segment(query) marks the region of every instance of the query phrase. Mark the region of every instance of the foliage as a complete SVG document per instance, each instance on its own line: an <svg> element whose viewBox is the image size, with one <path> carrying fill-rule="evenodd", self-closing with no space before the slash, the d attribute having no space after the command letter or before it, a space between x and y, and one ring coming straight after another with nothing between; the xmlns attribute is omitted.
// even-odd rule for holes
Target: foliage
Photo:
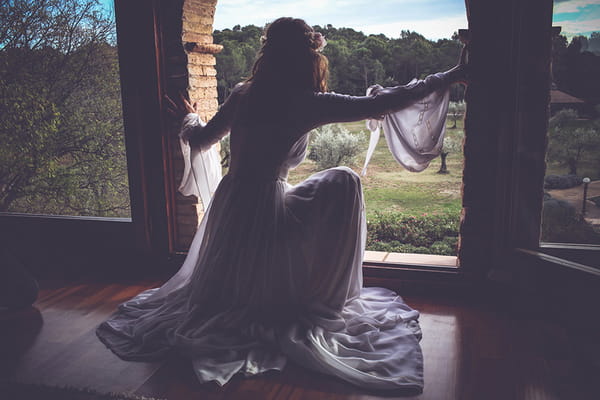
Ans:
<svg viewBox="0 0 600 400"><path fill-rule="evenodd" d="M589 37L581 36L574 36L569 43L564 35L559 35L553 39L552 53L553 77L559 89L577 97L585 99L592 104L596 104L600 102L600 80L596 78L600 69L600 32L592 32Z"/></svg>
<svg viewBox="0 0 600 400"><path fill-rule="evenodd" d="M458 239L459 219L459 214L455 213L437 214L426 214L415 216L393 212L381 213L377 212L367 220L367 249L379 251L420 253L427 254L456 255Z"/></svg>
<svg viewBox="0 0 600 400"><path fill-rule="evenodd" d="M218 54L216 58L216 63L218 87L218 94L221 104L229 94L235 85L250 75L251 69L260 46L260 37L262 34L262 30L255 26L251 25L241 28L238 24L232 29L226 29L222 31L214 30L213 37L214 42L223 45L223 51Z"/></svg>
<svg viewBox="0 0 600 400"><path fill-rule="evenodd" d="M331 91L356 95L363 95L368 87L376 83L388 86L404 84L415 78L421 78L429 74L448 69L456 64L460 51L461 45L456 36L451 39L442 39L435 41L428 40L416 32L402 31L399 39L391 39L383 35L367 35L350 28L336 28L329 24L323 27L317 26L313 27L324 34L328 43L323 52L329 60L330 70L329 87ZM217 63L217 76L219 83L219 102L223 102L232 87L249 74L257 51L260 45L261 28L251 25L243 27L236 26L232 29L216 30L214 34L214 42L224 45L224 50L216 55ZM461 85L455 85L450 93L454 101L465 98Z"/></svg>
<svg viewBox="0 0 600 400"><path fill-rule="evenodd" d="M599 121L582 121L578 120L578 115L575 110L565 109L556 113L549 121L549 132L548 159L568 167L568 174L573 175L577 175L577 169L584 156L590 156L594 158L594 161L600 161L600 127Z"/></svg>
<svg viewBox="0 0 600 400"><path fill-rule="evenodd" d="M0 138L3 144L0 150L0 211L109 216L129 216L129 197L123 136L117 56L114 40L114 23L102 13L100 4L95 0L19 0L3 5L0 26Z"/></svg>
<svg viewBox="0 0 600 400"><path fill-rule="evenodd" d="M230 135L226 135L223 139L220 140L220 147L221 165L222 167L227 168L229 167L231 154L230 147Z"/></svg>
<svg viewBox="0 0 600 400"><path fill-rule="evenodd" d="M569 243L583 243L596 244L600 243L600 232L596 230L581 217L570 203L547 196L544 202L542 213L541 240L546 242Z"/></svg>
<svg viewBox="0 0 600 400"><path fill-rule="evenodd" d="M316 128L308 156L309 159L315 161L319 169L325 169L335 167L342 165L352 165L355 161L356 157L362 148L362 141L359 135L351 134L342 124L330 124L317 129Z"/></svg>
<svg viewBox="0 0 600 400"><path fill-rule="evenodd" d="M583 178L579 177L576 175L547 175L544 179L544 189L566 189L574 187L582 184Z"/></svg>

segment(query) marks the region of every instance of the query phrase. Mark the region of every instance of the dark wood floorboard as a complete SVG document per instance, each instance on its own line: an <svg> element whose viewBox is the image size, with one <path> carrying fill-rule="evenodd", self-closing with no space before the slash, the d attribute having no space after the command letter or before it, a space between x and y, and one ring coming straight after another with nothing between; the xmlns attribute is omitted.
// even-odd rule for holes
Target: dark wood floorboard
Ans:
<svg viewBox="0 0 600 400"><path fill-rule="evenodd" d="M95 335L95 327L113 312L117 305L145 289L157 286L159 281L132 283L45 283L33 308L17 312L1 312L0 377L24 382L92 388L104 392L124 392L169 399L250 399L297 400L301 399L366 400L402 398L427 400L512 400L572 400L600 399L600 393L594 391L594 385L579 366L564 328L556 322L536 318L505 308L502 304L492 305L473 304L464 300L435 299L421 295L404 299L412 306L421 311L421 324L424 334L422 344L425 360L425 388L423 394L370 392L291 364L282 373L274 372L249 379L237 376L223 388L211 383L202 385L197 382L189 362L175 358L153 363L122 361L102 345Z"/></svg>

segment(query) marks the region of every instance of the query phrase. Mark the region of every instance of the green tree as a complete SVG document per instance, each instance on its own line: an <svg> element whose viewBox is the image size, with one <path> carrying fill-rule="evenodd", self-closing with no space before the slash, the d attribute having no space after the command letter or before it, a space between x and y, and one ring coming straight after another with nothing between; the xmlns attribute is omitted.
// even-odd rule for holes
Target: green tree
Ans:
<svg viewBox="0 0 600 400"><path fill-rule="evenodd" d="M462 46L455 34L453 39L428 40L418 33L406 30L401 32L400 39L390 39L383 35L368 35L350 28L337 28L328 23L325 27L314 26L315 30L322 32L328 41L324 53L329 60L330 72L329 87L332 91L354 95L364 95L366 88L375 83L390 86L407 83L414 78L421 78L428 74L448 69L455 64ZM239 28L214 31L214 41L224 45L225 49L217 57L217 75L219 82L219 100L222 102L230 89L243 77L248 76L260 43L259 39L263 31L259 27L251 25ZM464 99L464 91L460 85L454 85L451 90L452 101L460 101ZM245 54L246 64L245 69L241 61L240 53Z"/></svg>
<svg viewBox="0 0 600 400"><path fill-rule="evenodd" d="M568 173L576 175L579 164L583 160L585 156L590 155L600 159L598 150L600 149L600 130L597 122L583 121L579 121L577 111L570 109L566 109L558 111L549 121L548 160L568 167Z"/></svg>
<svg viewBox="0 0 600 400"><path fill-rule="evenodd" d="M600 32L592 32L588 41L588 50L596 54L596 55L600 54Z"/></svg>
<svg viewBox="0 0 600 400"><path fill-rule="evenodd" d="M0 139L3 143L0 153L0 211L109 216L128 216L129 202L123 135L117 55L114 45L114 23L103 12L97 0L16 0L1 2L0 39Z"/></svg>
<svg viewBox="0 0 600 400"><path fill-rule="evenodd" d="M453 126L452 126L448 129L456 129L458 119L462 117L464 114L466 110L466 106L464 102L455 102L451 101L450 103L449 101L448 113L451 117L453 122Z"/></svg>
<svg viewBox="0 0 600 400"><path fill-rule="evenodd" d="M447 156L451 153L453 153L461 151L461 143L457 139L447 136L445 136L442 149L440 153L440 158L441 162L440 169L436 172L439 174L445 174L449 173L447 166Z"/></svg>

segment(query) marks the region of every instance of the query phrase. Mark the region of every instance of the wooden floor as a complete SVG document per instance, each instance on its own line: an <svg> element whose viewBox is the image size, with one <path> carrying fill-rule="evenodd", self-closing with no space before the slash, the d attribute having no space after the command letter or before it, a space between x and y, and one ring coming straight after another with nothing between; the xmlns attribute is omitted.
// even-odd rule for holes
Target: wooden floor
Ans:
<svg viewBox="0 0 600 400"><path fill-rule="evenodd" d="M195 379L188 363L177 358L155 363L127 362L118 359L97 340L94 331L96 326L111 314L117 305L144 289L156 286L159 282L139 282L134 284L73 283L45 283L35 307L25 311L0 314L1 336L0 377L25 382L92 388L104 392L125 392L170 399L363 399L402 398L440 400L494 400L525 399L529 400L560 399L571 400L600 399L600 394L593 389L597 378L590 379L574 357L570 342L563 328L556 323L528 317L500 306L475 304L471 302L413 297L404 299L422 312L421 323L424 334L422 345L425 357L425 389L422 394L390 393L375 393L356 388L349 384L290 365L281 373L270 373L250 379L236 378L223 388L213 384L200 385Z"/></svg>

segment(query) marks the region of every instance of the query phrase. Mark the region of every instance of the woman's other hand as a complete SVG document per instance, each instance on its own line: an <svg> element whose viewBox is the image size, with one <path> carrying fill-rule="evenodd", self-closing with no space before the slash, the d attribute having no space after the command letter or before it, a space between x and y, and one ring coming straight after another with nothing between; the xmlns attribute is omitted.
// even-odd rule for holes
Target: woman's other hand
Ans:
<svg viewBox="0 0 600 400"><path fill-rule="evenodd" d="M451 69L446 72L448 81L451 83L461 83L467 85L469 78L468 50L468 46L466 44L462 49L457 65Z"/></svg>
<svg viewBox="0 0 600 400"><path fill-rule="evenodd" d="M173 116L178 119L182 119L188 114L193 113L197 113L198 109L198 105L197 102L191 103L180 93L180 98L178 102L173 101L169 96L165 95L165 98L167 106L167 111Z"/></svg>

